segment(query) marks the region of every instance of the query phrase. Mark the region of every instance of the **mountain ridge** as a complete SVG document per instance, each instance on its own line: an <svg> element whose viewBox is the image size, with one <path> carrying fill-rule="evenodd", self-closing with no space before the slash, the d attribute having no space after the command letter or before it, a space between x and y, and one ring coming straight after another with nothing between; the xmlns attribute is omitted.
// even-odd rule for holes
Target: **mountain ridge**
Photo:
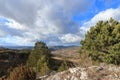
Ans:
<svg viewBox="0 0 120 80"><path fill-rule="evenodd" d="M15 49L21 50L24 49L33 49L35 47L33 46L0 46L0 48ZM79 47L74 45L70 46L64 46L58 45L60 46L48 46L48 48L52 51L58 50L61 49L74 47Z"/></svg>

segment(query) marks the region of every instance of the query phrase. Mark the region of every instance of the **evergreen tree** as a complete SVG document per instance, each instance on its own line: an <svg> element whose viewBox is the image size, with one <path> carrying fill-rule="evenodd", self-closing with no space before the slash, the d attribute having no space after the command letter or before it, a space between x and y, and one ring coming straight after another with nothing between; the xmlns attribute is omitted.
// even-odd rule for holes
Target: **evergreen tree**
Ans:
<svg viewBox="0 0 120 80"><path fill-rule="evenodd" d="M39 72L41 76L46 74L50 72L50 67L48 66L49 64L48 65L49 62L44 54L42 57L41 55L41 57L37 62L36 68L37 72Z"/></svg>
<svg viewBox="0 0 120 80"><path fill-rule="evenodd" d="M50 64L51 55L49 50L45 43L41 42L37 42L36 41L35 46L33 50L29 56L27 63L27 65L34 68L35 70L36 71L41 73L42 75L43 73L44 70L46 74L48 70L49 72L50 68L49 70Z"/></svg>
<svg viewBox="0 0 120 80"><path fill-rule="evenodd" d="M87 50L89 53L89 57L90 55L92 59L96 61L100 61L110 63L116 64L120 64L120 23L111 18L109 21L104 21L106 22L100 21L94 26L90 28L90 29L85 36L85 39L81 41L81 46L82 44L81 48Z"/></svg>

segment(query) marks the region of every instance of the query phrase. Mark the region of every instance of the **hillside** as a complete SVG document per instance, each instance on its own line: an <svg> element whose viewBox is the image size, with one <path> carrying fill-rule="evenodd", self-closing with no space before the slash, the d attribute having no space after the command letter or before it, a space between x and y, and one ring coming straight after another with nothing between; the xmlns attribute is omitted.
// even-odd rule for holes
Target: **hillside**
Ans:
<svg viewBox="0 0 120 80"><path fill-rule="evenodd" d="M22 64L25 64L31 50L18 50L12 49L0 48L0 77L7 74L15 67Z"/></svg>
<svg viewBox="0 0 120 80"><path fill-rule="evenodd" d="M49 74L42 76L38 76L38 80L120 80L120 66L114 66L116 65L102 63L98 64L92 64L90 60L89 61L88 57L84 56L82 58L82 63L78 52L79 48L80 47L70 47L72 48L67 48L54 51L52 51L53 56L54 55L53 59L57 60L61 60L61 61L65 59L65 60L70 62L74 64L81 64L79 65L74 65L70 68L67 70L65 70L61 72L56 72L54 71ZM83 64L86 66L81 65ZM85 62L83 61L84 59L85 61Z"/></svg>
<svg viewBox="0 0 120 80"><path fill-rule="evenodd" d="M87 57L87 55L82 56L82 57L80 56L78 50L79 52L79 47L72 47L68 48L64 48L56 50L51 51L52 56L53 55L52 59L58 63L60 61L61 61L60 63L65 60L66 60L67 63L69 67L70 68L61 72L55 71L50 72L50 73L43 76L39 76L39 73L37 76L37 80L120 80L120 66L117 66L109 64L102 63L97 65L93 64L91 60ZM9 66L14 66L12 67L17 66L12 64L16 64L25 63L26 60L24 60L27 58L28 54L24 54L22 55L20 54L25 51L20 50L14 50L1 48L0 53L0 65L3 65L1 66L0 67L1 70L5 69L4 70L9 68ZM25 58L21 60L21 57L23 58ZM9 59L8 57L9 55Z"/></svg>
<svg viewBox="0 0 120 80"><path fill-rule="evenodd" d="M51 54L54 56L52 58L56 60L62 60L60 61L65 60L69 62L74 63L74 64L79 62L79 51L78 53L79 47L71 47L69 48L65 48L56 50L51 52Z"/></svg>

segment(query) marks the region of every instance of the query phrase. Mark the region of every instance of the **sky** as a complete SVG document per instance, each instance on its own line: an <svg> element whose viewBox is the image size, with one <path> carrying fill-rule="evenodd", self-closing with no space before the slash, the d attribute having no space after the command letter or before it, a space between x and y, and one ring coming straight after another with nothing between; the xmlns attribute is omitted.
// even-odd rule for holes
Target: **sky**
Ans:
<svg viewBox="0 0 120 80"><path fill-rule="evenodd" d="M33 46L35 42L40 41L46 42L45 43L49 46L53 46L62 45L66 46L75 45L80 45L80 40L83 40L86 33L89 29L90 27L95 25L99 20L101 20L105 21L112 17L114 19L118 21L120 21L120 0L0 0L0 46Z"/></svg>

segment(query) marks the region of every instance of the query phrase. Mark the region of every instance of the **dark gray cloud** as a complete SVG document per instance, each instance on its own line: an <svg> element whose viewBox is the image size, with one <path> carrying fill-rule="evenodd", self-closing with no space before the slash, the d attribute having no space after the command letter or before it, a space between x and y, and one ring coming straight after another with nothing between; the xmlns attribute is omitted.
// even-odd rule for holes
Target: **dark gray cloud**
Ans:
<svg viewBox="0 0 120 80"><path fill-rule="evenodd" d="M50 35L56 35L54 38L62 37L64 35L72 34L77 36L81 35L80 36L79 40L83 35L79 34L79 24L73 21L72 18L75 15L83 12L87 10L94 2L94 0L91 1L87 0L50 0L0 0L0 16L12 21L3 28L5 29L0 28L6 35L19 36L16 38L22 40L23 38L26 42L30 41L43 40L48 39L49 34ZM50 38L49 36L49 39L54 39L52 38L54 37ZM61 39L59 38L59 40L63 40ZM21 38L18 38L19 37Z"/></svg>
<svg viewBox="0 0 120 80"><path fill-rule="evenodd" d="M36 15L37 7L37 3L33 0L16 0L18 1L14 0L0 0L0 8L1 12L0 10L1 17L2 16L13 19L18 22L24 24L22 23L26 24L30 24L34 22Z"/></svg>

